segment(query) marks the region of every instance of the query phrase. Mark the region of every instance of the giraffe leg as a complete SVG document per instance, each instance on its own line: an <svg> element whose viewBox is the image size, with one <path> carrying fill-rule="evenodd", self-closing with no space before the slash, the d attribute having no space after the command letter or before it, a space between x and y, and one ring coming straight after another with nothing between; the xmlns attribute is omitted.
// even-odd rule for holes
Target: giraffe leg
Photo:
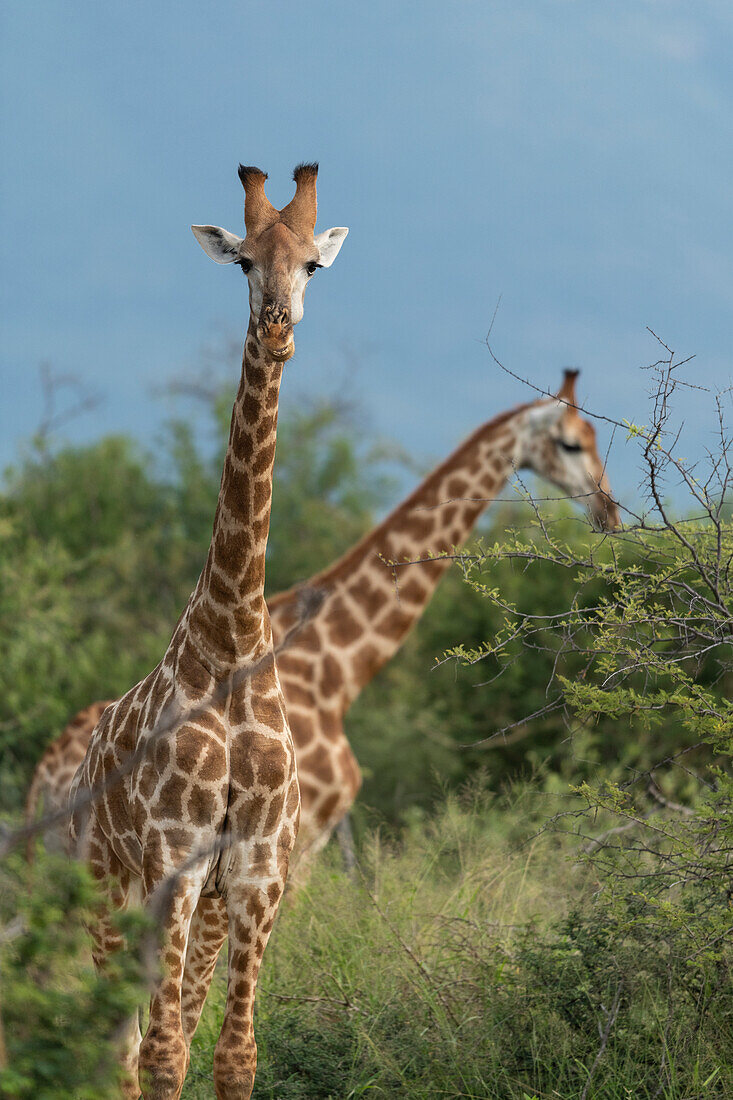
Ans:
<svg viewBox="0 0 733 1100"><path fill-rule="evenodd" d="M337 824L335 830L340 848L345 870L352 877L356 867L356 854L350 816L348 813Z"/></svg>
<svg viewBox="0 0 733 1100"><path fill-rule="evenodd" d="M123 1071L121 1090L124 1100L138 1100L140 1093L138 1081L138 1055L141 1039L139 1016L136 1011L121 1027L117 1035L118 1055ZM92 953L95 966L100 973L104 973L109 955L124 948L124 939L106 918L100 918L88 927L92 940Z"/></svg>
<svg viewBox="0 0 733 1100"><path fill-rule="evenodd" d="M227 912L229 924L228 971L228 990L224 1022L214 1054L214 1078L217 1100L249 1100L254 1083L257 1055L253 1026L253 1014L256 983L263 954L272 928L284 885L283 876L260 879L260 885L229 883L227 893Z"/></svg>
<svg viewBox="0 0 733 1100"><path fill-rule="evenodd" d="M138 1067L139 1051L142 1038L141 1034L139 1013L137 1011L127 1022L120 1032L120 1045L121 1051L120 1058L124 1073L122 1092L123 1100L139 1100L140 1094L140 1088L138 1078Z"/></svg>
<svg viewBox="0 0 733 1100"><path fill-rule="evenodd" d="M95 818L92 814L88 820L83 840L87 847L90 866L95 878L101 884L113 907L122 910L127 908L135 894L140 894L129 872L119 861L109 846ZM124 1100L138 1100L140 1093L138 1081L138 1054L141 1038L138 1013L136 1011L120 1029L117 1038L120 1062L123 1069L121 1089ZM87 927L92 940L92 955L95 967L100 974L105 971L109 957L115 952L125 948L124 937L114 925L108 913L101 913Z"/></svg>
<svg viewBox="0 0 733 1100"><path fill-rule="evenodd" d="M333 831L333 825L330 824L315 831L301 829L298 839L298 843L292 859L288 883L289 892L298 890L307 884L316 858L326 845Z"/></svg>
<svg viewBox="0 0 733 1100"><path fill-rule="evenodd" d="M143 1096L146 1100L179 1100L188 1064L188 1047L182 1025L181 990L190 924L198 901L204 877L202 872L193 872L171 879L175 872L169 870L167 875L145 876L144 882L147 901L156 900L156 889L166 890L166 904L162 919L162 947L160 957L160 975L151 998L148 1028L140 1046L138 1070Z"/></svg>
<svg viewBox="0 0 733 1100"><path fill-rule="evenodd" d="M219 954L227 934L227 920L226 905L222 898L201 897L199 901L191 923L181 994L182 1019L184 1034L189 1047L198 1025Z"/></svg>
<svg viewBox="0 0 733 1100"><path fill-rule="evenodd" d="M300 826L291 866L289 884L296 889L306 884L316 857L326 845L332 834L336 829L346 872L352 874L356 865L353 841L347 816L361 787L361 770L345 736L341 731L336 745L337 751L332 770L332 780L316 791L315 780L300 788L302 792L308 791L308 797L303 796Z"/></svg>
<svg viewBox="0 0 733 1100"><path fill-rule="evenodd" d="M288 884L290 889L298 890L307 883L316 858L327 844L332 834L336 830L347 874L353 872L356 864L352 837L347 815L353 802L352 793L348 788L344 791L336 791L331 799L327 800L326 812L312 812L302 817L296 845L291 861L291 867Z"/></svg>

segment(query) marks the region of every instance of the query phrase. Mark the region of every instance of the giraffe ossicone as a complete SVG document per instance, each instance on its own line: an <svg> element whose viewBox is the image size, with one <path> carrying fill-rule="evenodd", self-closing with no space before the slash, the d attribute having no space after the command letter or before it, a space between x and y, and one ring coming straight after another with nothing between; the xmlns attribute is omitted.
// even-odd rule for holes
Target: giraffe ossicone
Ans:
<svg viewBox="0 0 733 1100"><path fill-rule="evenodd" d="M71 835L77 850L120 908L139 896L145 901L164 898L161 973L151 996L149 1027L143 1040L135 1019L126 1030L122 1057L127 1073L124 1095L152 1100L179 1100L187 1065L189 1040L183 1025L181 994L187 952L205 932L197 931L191 944L191 925L202 897L217 898L226 914L230 939L226 1010L214 1058L214 1083L218 1100L246 1100L252 1089L257 1058L252 1019L257 974L285 884L290 853L296 838L300 804L293 744L274 657L272 630L264 598L265 556L269 527L280 385L284 363L294 353L293 328L302 317L305 286L323 258L315 234L317 165L301 165L295 171L296 195L282 211L274 210L264 195L264 172L240 167L239 176L245 191L245 236L229 262L238 262L249 280L250 318L209 552L202 572L160 664L100 717L71 790L92 792L92 802L72 814ZM123 948L120 934L102 922L92 929L95 962L102 966L111 951ZM197 236L208 252L233 247L234 235L206 226ZM340 229L323 252L331 264L346 232Z"/></svg>

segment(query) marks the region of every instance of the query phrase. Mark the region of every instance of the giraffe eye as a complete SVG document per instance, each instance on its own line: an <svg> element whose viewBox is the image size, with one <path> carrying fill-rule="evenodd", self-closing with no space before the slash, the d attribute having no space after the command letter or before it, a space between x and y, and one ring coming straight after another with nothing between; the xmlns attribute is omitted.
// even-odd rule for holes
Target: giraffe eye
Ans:
<svg viewBox="0 0 733 1100"><path fill-rule="evenodd" d="M238 261L238 262L241 269L245 275L250 271L252 266L252 261L248 258L244 257Z"/></svg>
<svg viewBox="0 0 733 1100"><path fill-rule="evenodd" d="M315 272L321 265L315 261L310 261L305 265L308 276L312 276Z"/></svg>
<svg viewBox="0 0 733 1100"><path fill-rule="evenodd" d="M582 445L577 442L566 441L561 438L557 440L558 446L567 453L578 453L582 451Z"/></svg>

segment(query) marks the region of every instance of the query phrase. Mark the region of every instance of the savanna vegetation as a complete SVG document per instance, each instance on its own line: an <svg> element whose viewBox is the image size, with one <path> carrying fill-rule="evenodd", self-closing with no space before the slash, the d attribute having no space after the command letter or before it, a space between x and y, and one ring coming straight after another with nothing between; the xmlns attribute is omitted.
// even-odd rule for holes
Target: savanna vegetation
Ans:
<svg viewBox="0 0 733 1100"><path fill-rule="evenodd" d="M731 981L733 798L729 763L733 734L730 699L733 532L727 513L728 445L724 430L704 475L675 458L664 415L675 364L658 364L659 398L651 426L627 429L645 474L650 508L613 539L596 536L570 507L540 514L530 505L495 505L473 544L458 557L414 635L351 709L347 728L367 778L354 815L359 864L352 879L342 870L337 849L327 851L306 888L285 899L261 974L257 1015L259 1066L254 1096L274 1100L339 1100L350 1097L665 1100L733 1096L733 999ZM81 447L55 446L41 437L6 476L0 500L0 798L9 830L17 819L34 762L75 709L122 692L157 661L198 573L208 542L232 394L213 392L204 402L219 444L205 449L186 418L174 422L153 456L121 436ZM138 913L123 917L131 951L109 975L94 977L83 940L83 914L97 901L82 869L42 854L31 870L14 851L0 869L0 1095L39 1099L114 1096L115 1072L110 1043L146 981L151 931ZM267 575L270 592L306 578L352 543L397 496L395 451L369 448L348 410L322 404L283 414ZM224 998L223 973L218 974L194 1044L184 1098L212 1096L211 1064Z"/></svg>

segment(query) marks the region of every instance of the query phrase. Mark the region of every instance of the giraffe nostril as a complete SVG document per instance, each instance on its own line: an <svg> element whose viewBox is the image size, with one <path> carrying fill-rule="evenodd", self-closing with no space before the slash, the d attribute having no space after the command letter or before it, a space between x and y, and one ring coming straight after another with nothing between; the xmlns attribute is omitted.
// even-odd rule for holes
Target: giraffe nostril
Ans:
<svg viewBox="0 0 733 1100"><path fill-rule="evenodd" d="M262 318L264 323L268 325L280 325L282 326L290 324L290 313L289 308L275 304L271 304L264 308Z"/></svg>

